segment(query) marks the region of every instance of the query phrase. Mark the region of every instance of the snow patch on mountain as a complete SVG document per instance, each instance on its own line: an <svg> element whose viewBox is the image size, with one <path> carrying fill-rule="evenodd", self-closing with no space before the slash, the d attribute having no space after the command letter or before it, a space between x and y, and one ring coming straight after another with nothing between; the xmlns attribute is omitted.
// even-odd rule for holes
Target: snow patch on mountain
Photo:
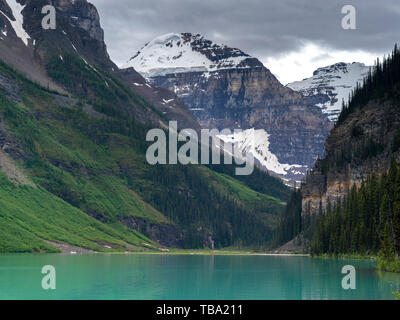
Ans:
<svg viewBox="0 0 400 320"><path fill-rule="evenodd" d="M30 39L30 37L23 27L23 18L22 11L25 7L25 5L23 5L19 4L16 0L5 0L10 8L14 17L15 20L10 19L7 15L0 10L1 13L7 18L15 32L18 38L19 38L23 41L26 46L28 45L28 39Z"/></svg>
<svg viewBox="0 0 400 320"><path fill-rule="evenodd" d="M270 135L263 129L255 129L253 128L225 135L220 133L217 137L226 143L232 144L234 148L244 155L251 155L255 160L258 165L272 173L279 176L290 177L287 181L292 180L300 182L308 167L302 165L294 164L284 164L280 163L277 157L269 149L270 144L269 139Z"/></svg>
<svg viewBox="0 0 400 320"><path fill-rule="evenodd" d="M242 62L251 57L238 49L229 48L225 46L214 44L200 35L194 35L187 33L175 34L177 33L171 33L156 38L147 44L121 68L127 68L132 67L144 76L148 78L158 76L163 76L167 74L191 72L208 72L239 67L244 68L249 67ZM229 52L223 51L228 50Z"/></svg>
<svg viewBox="0 0 400 320"><path fill-rule="evenodd" d="M349 95L356 85L358 83L362 84L363 78L368 74L370 67L366 66L362 63L355 62L351 63L345 63L341 62L330 66L320 68L313 72L313 76L300 81L298 81L287 84L287 87L299 92L308 97L312 103L321 108L322 112L326 113L331 121L336 121L341 110L343 99L346 103L348 101Z"/></svg>

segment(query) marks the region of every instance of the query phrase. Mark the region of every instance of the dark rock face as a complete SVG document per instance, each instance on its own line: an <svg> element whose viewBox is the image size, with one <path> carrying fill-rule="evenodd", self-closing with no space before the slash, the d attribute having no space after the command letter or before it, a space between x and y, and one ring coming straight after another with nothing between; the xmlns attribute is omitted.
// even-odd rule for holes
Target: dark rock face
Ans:
<svg viewBox="0 0 400 320"><path fill-rule="evenodd" d="M264 129L270 134L270 149L278 158L281 163L298 164L312 166L317 158L324 154L324 143L332 125L317 107L310 105L301 94L283 86L269 70L263 66L260 61L245 54L239 50L217 45L196 35L192 37L192 49L205 55L211 62L210 68L216 71L197 71L173 72L173 68L160 71L148 79L156 86L163 87L175 92L191 110L204 128L238 128L247 129L251 128ZM234 66L229 66L229 59L243 57L241 62ZM182 34L182 38L190 42L190 34Z"/></svg>
<svg viewBox="0 0 400 320"><path fill-rule="evenodd" d="M21 160L22 159L26 159L26 155L23 148L22 147L14 138L11 134L9 129L7 125L5 124L3 119L0 116L0 150L15 159Z"/></svg>
<svg viewBox="0 0 400 320"><path fill-rule="evenodd" d="M25 6L21 12L13 12L5 0L0 2L0 9L4 14L0 14L0 28L2 32L2 41L0 41L0 58L34 81L58 91L64 90L48 77L44 67L51 56L69 52L78 54L90 63L101 66L108 71L117 66L109 58L104 41L104 35L100 25L100 19L95 7L85 0L70 1L66 0L51 1L45 0L16 0L16 2ZM46 16L41 12L44 5L52 4L56 9L56 30L43 30L42 25L42 19ZM18 36L10 22L15 19L14 14L21 14L23 21L22 29L28 38L25 44Z"/></svg>
<svg viewBox="0 0 400 320"><path fill-rule="evenodd" d="M152 84L147 81L138 73L132 68L119 70L117 74L131 89L143 97L157 108L167 119L176 120L178 123L179 129L188 128L192 128L199 132L200 126L193 114L187 107L183 101L173 92L165 88L159 87Z"/></svg>
<svg viewBox="0 0 400 320"><path fill-rule="evenodd" d="M179 231L177 227L173 225L161 224L155 224L141 218L133 217L121 217L120 219L123 224L129 228L137 231L143 234L148 237L154 241L159 243L165 246L177 248L183 248L183 234Z"/></svg>
<svg viewBox="0 0 400 320"><path fill-rule="evenodd" d="M21 96L20 95L20 88L17 82L14 80L7 77L1 72L0 73L0 94L4 94L11 102L16 104L21 102L22 100Z"/></svg>
<svg viewBox="0 0 400 320"><path fill-rule="evenodd" d="M50 4L47 0L36 0L34 1L26 1L26 6L23 11L24 19L24 28L31 38L30 43L34 51L36 57L45 61L50 56L56 54L60 54L64 51L77 52L82 56L90 63L101 66L108 71L117 66L110 60L104 40L104 33L100 24L100 18L96 8L86 0L79 0L73 1L65 0L51 1L56 10L56 30L44 30L42 27L42 20L44 16L41 12L43 6ZM32 44L35 39L35 45Z"/></svg>
<svg viewBox="0 0 400 320"><path fill-rule="evenodd" d="M213 62L217 68L221 67L220 63L226 59L245 56L251 58L250 56L239 49L235 48L231 48L226 46L221 46L212 42L212 41L206 39L199 34L195 35L188 33L182 33L182 38L184 42L190 43L193 50L202 54L206 56L209 60ZM242 65L247 65L244 61ZM256 60L255 58L250 60Z"/></svg>
<svg viewBox="0 0 400 320"><path fill-rule="evenodd" d="M389 170L390 160L393 155L399 162L400 152L393 147L396 140L400 139L400 105L397 99L389 99L385 101L381 100L377 101L371 101L361 109L356 110L348 116L344 122L334 128L326 142L326 158L316 162L315 167L306 178L306 182L301 188L303 199L303 214L318 212L320 205L325 209L329 200L332 205L345 197L348 191L353 185L360 186L363 180L367 179L372 173L379 175ZM375 152L371 151L373 146Z"/></svg>
<svg viewBox="0 0 400 320"><path fill-rule="evenodd" d="M32 80L52 89L62 91L61 87L55 84L47 75L42 65L36 61L35 56L33 43L37 44L32 35L28 38L25 44L22 39L18 37L10 22L16 19L13 12L5 0L1 0L0 3L0 9L2 13L0 13L0 59L7 64L13 66L18 71ZM31 12L25 7L21 12L24 22L22 27L25 32ZM17 3L24 5L26 1L17 1ZM38 17L40 25L42 17ZM39 1L32 1L32 3L41 2ZM17 10L15 14L19 13Z"/></svg>
<svg viewBox="0 0 400 320"><path fill-rule="evenodd" d="M11 133L8 127L5 123L0 114L0 150L6 153L15 159L26 159L26 155L21 146L14 138ZM20 88L17 82L4 74L0 71L0 95L4 95L11 103L19 103L23 100L20 95Z"/></svg>
<svg viewBox="0 0 400 320"><path fill-rule="evenodd" d="M42 0L28 1L22 0L18 3L26 6L22 9L23 21L23 28L30 37L26 45L18 38L8 20L4 15L0 14L0 29L8 33L0 43L0 58L34 81L40 83L44 86L61 92L65 91L47 75L45 68L47 62L53 56L62 56L66 53L77 55L92 66L98 66L126 83L129 87L147 100L160 111L159 115L151 110L145 113L141 107L132 110L138 121L150 123L159 126L160 120L160 114L165 114L165 119L178 120L188 126L195 128L199 127L193 115L174 93L162 88L158 88L147 83L145 79L133 70L121 70L110 60L104 40L104 33L100 23L100 18L96 8L86 0L60 0L54 1ZM50 3L56 7L56 30L43 30L42 25L42 20L44 16L41 12L42 7ZM0 1L0 8L10 20L14 18L11 10L5 1ZM164 100L173 102L173 103L165 104ZM134 85L136 82L139 86Z"/></svg>

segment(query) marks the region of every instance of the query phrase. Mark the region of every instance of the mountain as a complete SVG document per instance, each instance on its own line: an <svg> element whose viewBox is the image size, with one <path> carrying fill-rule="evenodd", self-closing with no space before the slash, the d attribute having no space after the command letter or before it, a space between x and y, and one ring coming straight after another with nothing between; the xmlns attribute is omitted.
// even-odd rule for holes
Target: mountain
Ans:
<svg viewBox="0 0 400 320"><path fill-rule="evenodd" d="M367 83L365 78L362 85L358 85L354 90L349 104L345 104L345 108L339 116L335 127L331 132L325 144L325 157L317 161L313 170L307 178L303 191L303 209L315 211L321 202L324 208L328 201L334 203L339 199L343 198L347 191L353 184L360 185L371 173L381 174L388 171L392 155L398 158L398 151L395 145L399 135L400 118L398 98L398 83L386 87L380 83L384 81L378 78L376 87ZM358 98L365 92L366 98ZM370 79L376 79L377 75L373 77L369 75Z"/></svg>
<svg viewBox="0 0 400 320"><path fill-rule="evenodd" d="M357 84L357 83L362 84L363 78L368 74L370 67L358 62L348 63L341 62L325 67L319 68L313 72L313 76L300 81L298 81L287 84L287 87L301 93L309 99L309 103L321 108L322 112L326 114L331 121L336 122L342 108L343 101L347 102L350 94Z"/></svg>
<svg viewBox="0 0 400 320"><path fill-rule="evenodd" d="M312 254L324 254L339 255L343 254L372 255L379 255L381 269L400 272L399 256L400 252L400 104L400 52L396 45L394 49L382 62L378 61L374 68L352 92L350 101L345 103L336 123L327 140L325 157L318 160L298 192L292 196L282 218L278 234L279 244L296 238L308 239L308 247Z"/></svg>
<svg viewBox="0 0 400 320"><path fill-rule="evenodd" d="M157 38L148 43L128 61L124 67L133 67L154 85L172 90L191 109L203 128L233 129L240 128L245 130L254 129L264 137L264 141L250 150L257 150L254 156L264 168L288 180L300 181L308 167L312 166L319 155L323 156L323 145L331 127L330 123L317 107L308 104L302 95L282 85L270 71L257 59L238 49L216 44L200 35L182 33L180 34L168 34ZM268 160L272 153L276 158L272 162Z"/></svg>
<svg viewBox="0 0 400 320"><path fill-rule="evenodd" d="M104 40L104 33L100 25L100 18L95 7L85 0L65 1L57 1L55 5L57 14L57 28L53 30L44 30L40 24L44 16L40 9L49 2L42 0L29 1L4 0L0 1L0 28L2 35L0 41L0 59L33 81L64 94L66 89L49 76L46 67L51 59L55 57L62 60L65 53L72 53L77 56L89 67L94 71L99 67L111 75L124 80L126 85L146 99L162 114L169 115L173 118L179 119L184 124L199 129L197 122L192 114L174 94L164 89L151 86L133 69L121 71L110 59ZM158 114L146 111L141 108L135 108L135 116L139 121L144 122L150 119L156 125L162 120ZM85 91L86 83L76 83L74 93ZM20 24L12 23L15 14ZM164 100L171 101L167 107ZM108 78L103 76L106 84ZM135 83L141 85L136 87Z"/></svg>
<svg viewBox="0 0 400 320"><path fill-rule="evenodd" d="M164 76L168 74L179 73L194 72L198 71L205 72L236 68L249 68L254 64L260 66L257 61L241 51L241 50L215 44L199 35L193 35L189 33L177 34L172 33L161 36L146 44L135 56L130 59L125 67L133 67L147 77Z"/></svg>
<svg viewBox="0 0 400 320"><path fill-rule="evenodd" d="M57 12L57 29L44 31L41 26L41 7L49 2L39 0L31 1L0 0L0 208L0 252L55 252L66 249L77 252L85 251L161 251L169 247L192 248L238 246L266 247L270 241L289 191L280 181L258 170L249 176L235 177L233 166L151 165L146 161L146 151L150 144L146 140L146 133L153 128L165 128L169 120L177 120L194 129L201 127L184 104L174 93L151 84L132 68L120 70L109 58L96 8L85 0L54 2Z"/></svg>

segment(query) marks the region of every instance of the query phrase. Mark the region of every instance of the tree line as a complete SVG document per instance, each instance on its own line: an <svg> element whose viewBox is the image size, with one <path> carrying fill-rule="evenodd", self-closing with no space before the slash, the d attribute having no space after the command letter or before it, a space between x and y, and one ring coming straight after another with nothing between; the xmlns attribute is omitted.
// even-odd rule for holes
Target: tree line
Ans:
<svg viewBox="0 0 400 320"><path fill-rule="evenodd" d="M350 95L347 103L343 102L342 110L335 125L338 126L343 123L346 118L357 108L361 108L367 104L370 100L388 97L398 97L398 90L395 89L400 81L400 50L396 44L392 52L388 57L384 57L382 63L378 58L374 67L370 69L368 75L363 80L362 84L357 83L356 87Z"/></svg>
<svg viewBox="0 0 400 320"><path fill-rule="evenodd" d="M380 267L385 270L400 271L400 165L392 158L389 170L378 177L373 174L358 187L354 185L348 190L343 198L333 204L328 200L325 208L321 202L317 213L308 212L307 208L302 213L301 204L301 191L295 191L289 201L281 221L276 238L277 244L282 244L301 234L310 241L310 252L314 255L328 254L334 256L349 255L375 255L380 257Z"/></svg>

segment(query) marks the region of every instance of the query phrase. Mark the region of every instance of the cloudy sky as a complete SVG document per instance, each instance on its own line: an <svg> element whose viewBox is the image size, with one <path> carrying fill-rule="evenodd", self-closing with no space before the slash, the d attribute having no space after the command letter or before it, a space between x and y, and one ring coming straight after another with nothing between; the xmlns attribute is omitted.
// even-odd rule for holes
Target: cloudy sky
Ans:
<svg viewBox="0 0 400 320"><path fill-rule="evenodd" d="M185 32L200 33L210 40L238 48L251 55L260 59L284 84L310 76L316 68L343 61L348 62L358 61L371 65L377 57L381 57L392 49L395 42L400 40L400 0L234 0L88 0L98 8L105 33L105 38L111 58L119 65L123 64L147 42L158 36L173 32ZM356 30L343 30L342 25L342 6L352 4L356 9Z"/></svg>

